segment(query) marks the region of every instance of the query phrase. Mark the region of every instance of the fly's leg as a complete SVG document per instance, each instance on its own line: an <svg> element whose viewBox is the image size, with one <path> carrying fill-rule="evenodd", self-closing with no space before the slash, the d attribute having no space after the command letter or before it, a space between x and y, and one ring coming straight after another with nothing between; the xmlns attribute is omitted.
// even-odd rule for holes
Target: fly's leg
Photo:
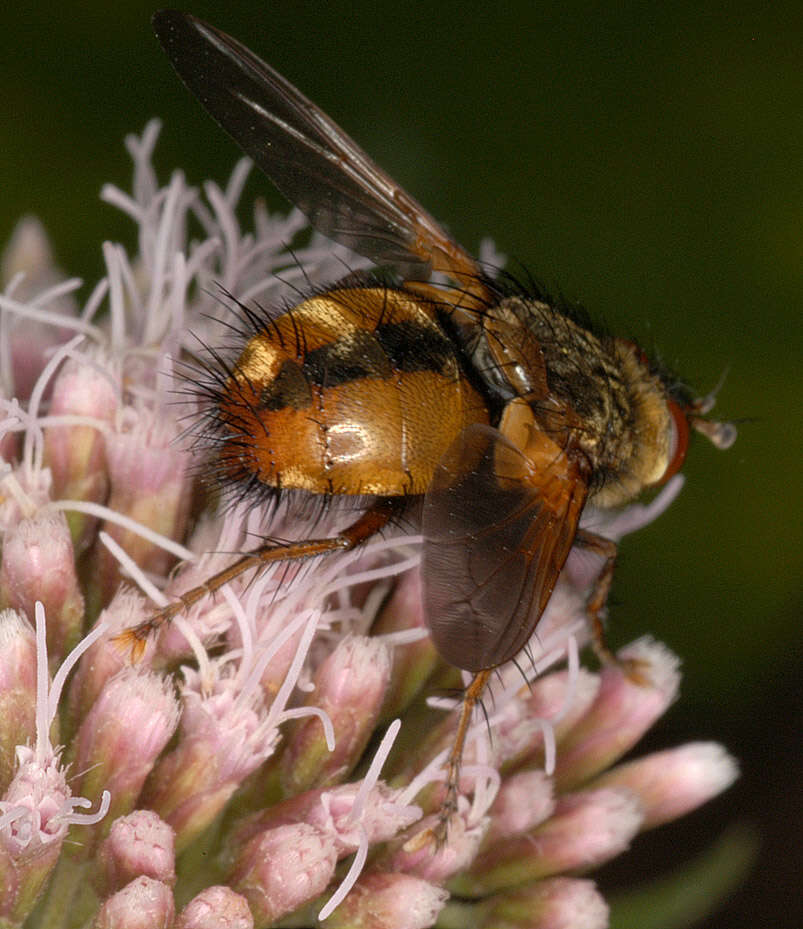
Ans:
<svg viewBox="0 0 803 929"><path fill-rule="evenodd" d="M644 686L650 685L650 679L645 662L636 659L628 660L619 660L605 642L605 629L600 615L607 601L611 587L618 549L617 545L609 539L582 529L576 533L575 542L605 559L586 603L586 610L589 621L593 647L598 658L602 664L615 665L620 667L634 683Z"/></svg>
<svg viewBox="0 0 803 929"><path fill-rule="evenodd" d="M455 737L448 760L445 798L441 807L438 824L435 833L436 844L441 845L446 841L449 821L457 809L457 801L459 793L459 779L465 742L474 709L481 698L493 669L486 669L476 673L464 693Z"/></svg>
<svg viewBox="0 0 803 929"><path fill-rule="evenodd" d="M137 660L141 657L148 637L179 614L247 571L280 561L302 560L339 551L351 550L382 530L398 512L401 504L397 498L385 498L378 501L350 526L337 535L332 537L277 544L266 544L244 555L231 565L210 577L203 583L178 596L178 599L151 614L146 620L122 632L116 639Z"/></svg>
<svg viewBox="0 0 803 929"><path fill-rule="evenodd" d="M575 543L603 558L603 565L595 580L586 604L586 610L589 621L593 647L601 663L605 664L616 663L616 659L606 643L604 625L600 615L606 604L611 588L618 549L616 544L612 541L589 531L580 529L575 535Z"/></svg>

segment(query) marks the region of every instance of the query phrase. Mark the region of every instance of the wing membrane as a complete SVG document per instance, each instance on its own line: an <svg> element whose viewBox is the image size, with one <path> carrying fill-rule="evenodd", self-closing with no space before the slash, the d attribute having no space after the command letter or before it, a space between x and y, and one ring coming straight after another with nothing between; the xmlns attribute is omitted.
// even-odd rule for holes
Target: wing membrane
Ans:
<svg viewBox="0 0 803 929"><path fill-rule="evenodd" d="M496 475L497 462L504 460L509 468L512 456L526 457L496 430L486 426L470 426L443 459L424 502L423 529L425 539L422 566L425 610L436 647L447 662L474 672L498 665L514 657L528 640L546 606L573 542L588 489L578 470L565 453L539 457L546 462L535 473L525 459L519 472L530 474L529 479L513 481Z"/></svg>
<svg viewBox="0 0 803 929"><path fill-rule="evenodd" d="M474 259L449 237L439 224L409 195L381 170L347 134L284 78L235 39L190 15L175 11L160 11L153 16L154 31L180 77L213 117L271 179L281 192L304 212L318 230L376 262L394 264L406 277L426 280L431 270L447 272L474 293L482 291L479 269Z"/></svg>

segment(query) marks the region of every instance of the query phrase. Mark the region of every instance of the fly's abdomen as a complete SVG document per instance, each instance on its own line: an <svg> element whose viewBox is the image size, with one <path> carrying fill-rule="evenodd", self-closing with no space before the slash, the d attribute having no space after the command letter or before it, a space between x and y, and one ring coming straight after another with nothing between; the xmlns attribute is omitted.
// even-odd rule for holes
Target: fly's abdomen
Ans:
<svg viewBox="0 0 803 929"><path fill-rule="evenodd" d="M269 487L299 489L318 494L373 494L387 496L424 493L436 465L459 432L470 423L489 420L483 400L461 373L453 345L438 325L427 304L404 291L383 287L337 288L307 299L257 332L244 348L221 395L215 417L221 439L221 465L234 479L257 479Z"/></svg>

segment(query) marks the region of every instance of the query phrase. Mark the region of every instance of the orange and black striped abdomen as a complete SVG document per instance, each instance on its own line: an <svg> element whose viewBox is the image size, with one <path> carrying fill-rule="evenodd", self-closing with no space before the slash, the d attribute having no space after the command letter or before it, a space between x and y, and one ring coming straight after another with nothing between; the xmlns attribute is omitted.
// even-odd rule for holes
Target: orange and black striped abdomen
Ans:
<svg viewBox="0 0 803 929"><path fill-rule="evenodd" d="M402 290L378 287L336 289L311 297L269 323L249 341L235 365L218 405L217 419L222 431L220 465L235 478L255 478L268 487L304 490L316 494L369 494L388 496L423 493L429 485L436 465L461 430L471 423L489 421L484 401L462 374L454 346L438 325L428 302Z"/></svg>

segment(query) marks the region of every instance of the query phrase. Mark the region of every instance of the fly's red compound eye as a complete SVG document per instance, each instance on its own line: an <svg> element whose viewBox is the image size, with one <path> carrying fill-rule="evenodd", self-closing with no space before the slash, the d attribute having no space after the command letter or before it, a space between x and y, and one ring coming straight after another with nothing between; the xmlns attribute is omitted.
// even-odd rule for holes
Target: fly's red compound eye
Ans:
<svg viewBox="0 0 803 929"><path fill-rule="evenodd" d="M658 483L662 484L666 482L680 470L685 460L689 442L689 422L685 412L674 400L668 399L668 406L671 418L671 431L669 447L667 457L668 462L665 472Z"/></svg>

